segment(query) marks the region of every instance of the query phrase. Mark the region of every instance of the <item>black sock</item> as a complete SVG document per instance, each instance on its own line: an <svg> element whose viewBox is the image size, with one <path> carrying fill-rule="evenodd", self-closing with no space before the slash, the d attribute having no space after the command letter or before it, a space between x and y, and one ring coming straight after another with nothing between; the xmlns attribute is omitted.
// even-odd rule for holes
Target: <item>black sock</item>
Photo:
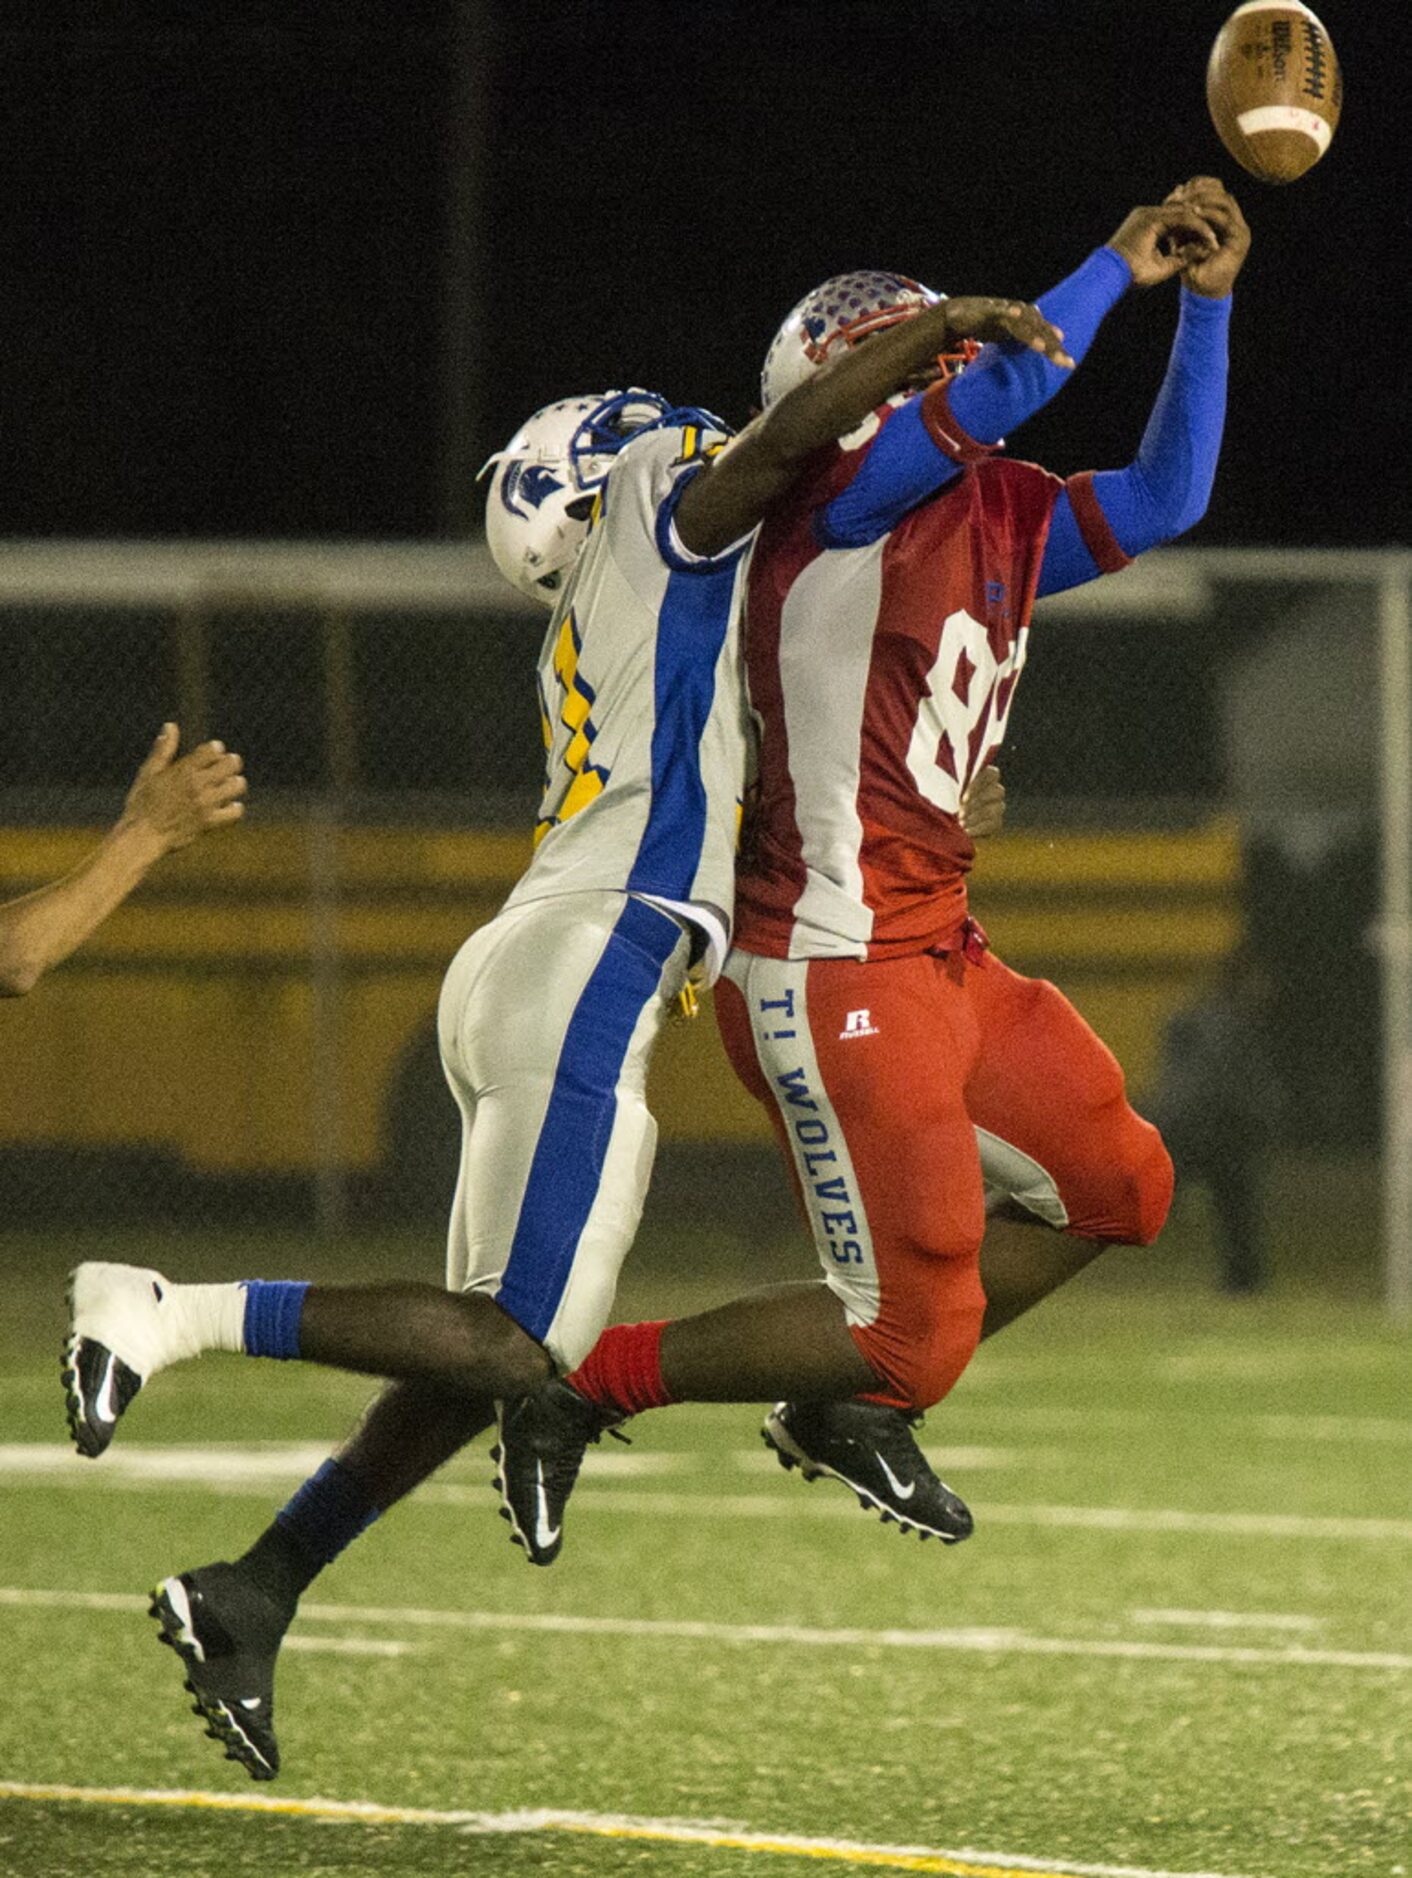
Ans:
<svg viewBox="0 0 1412 1878"><path fill-rule="evenodd" d="M334 1459L327 1460L299 1489L241 1561L265 1594L292 1611L298 1599L314 1578L378 1517L379 1511L360 1475Z"/></svg>
<svg viewBox="0 0 1412 1878"><path fill-rule="evenodd" d="M312 1554L285 1524L277 1518L238 1562L248 1569L257 1586L276 1604L293 1612L300 1596L322 1569L324 1561Z"/></svg>

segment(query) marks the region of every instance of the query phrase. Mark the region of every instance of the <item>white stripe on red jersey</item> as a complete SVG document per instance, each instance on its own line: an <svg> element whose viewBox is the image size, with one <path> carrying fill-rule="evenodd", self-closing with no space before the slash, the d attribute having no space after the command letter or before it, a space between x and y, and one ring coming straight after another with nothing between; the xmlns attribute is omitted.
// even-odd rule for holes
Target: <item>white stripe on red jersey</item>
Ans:
<svg viewBox="0 0 1412 1878"><path fill-rule="evenodd" d="M994 459L969 467L870 546L824 549L814 539L813 516L848 484L865 451L837 451L762 528L747 580L746 660L751 702L760 730L759 786L736 875L737 945L765 956L881 958L955 947L960 940L973 847L956 817L963 787L999 748L1026 648L1029 620L1059 480L1033 465Z"/></svg>

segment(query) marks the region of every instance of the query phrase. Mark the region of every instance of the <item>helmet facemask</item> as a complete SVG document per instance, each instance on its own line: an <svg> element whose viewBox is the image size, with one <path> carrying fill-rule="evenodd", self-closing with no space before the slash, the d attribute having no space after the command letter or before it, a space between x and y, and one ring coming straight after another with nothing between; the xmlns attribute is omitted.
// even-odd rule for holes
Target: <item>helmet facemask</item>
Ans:
<svg viewBox="0 0 1412 1878"><path fill-rule="evenodd" d="M821 341L806 338L803 350L814 365L821 365L841 350L850 350L877 334L916 317L922 307L907 307L880 311L841 326ZM935 369L922 368L928 378L948 378L960 372L978 356L982 346L974 339L963 339L954 349L936 354Z"/></svg>

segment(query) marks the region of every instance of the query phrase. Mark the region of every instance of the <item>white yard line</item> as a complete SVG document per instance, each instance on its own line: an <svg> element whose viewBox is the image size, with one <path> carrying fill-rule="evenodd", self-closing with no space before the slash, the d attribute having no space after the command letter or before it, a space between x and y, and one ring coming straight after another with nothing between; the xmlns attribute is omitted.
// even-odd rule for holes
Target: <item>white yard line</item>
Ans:
<svg viewBox="0 0 1412 1878"><path fill-rule="evenodd" d="M1352 1348L1342 1347L1335 1353L1300 1340L1262 1346L1214 1340L1202 1340L1155 1359L1154 1372L1172 1383L1195 1382L1203 1385L1212 1380L1232 1380L1247 1384L1256 1379L1307 1382L1314 1376L1348 1376L1355 1372L1369 1373L1388 1367L1392 1360L1390 1350L1376 1345Z"/></svg>
<svg viewBox="0 0 1412 1878"><path fill-rule="evenodd" d="M1306 1632L1320 1628L1322 1620L1312 1615L1256 1612L1243 1613L1220 1610L1203 1611L1153 1608L1139 1608L1128 1611L1129 1621L1141 1625L1204 1628L1222 1630L1261 1629L1283 1631Z"/></svg>
<svg viewBox="0 0 1412 1878"><path fill-rule="evenodd" d="M121 1441L98 1461L83 1459L66 1443L0 1444L0 1475L24 1477L30 1475L63 1475L80 1482L106 1474L130 1482L205 1481L209 1483L301 1479L316 1470L328 1457L328 1445L281 1443L258 1444L160 1445Z"/></svg>
<svg viewBox="0 0 1412 1878"><path fill-rule="evenodd" d="M1195 1408L1178 1406L1164 1409L1083 1408L1061 1403L1034 1405L970 1399L969 1395L936 1413L951 1416L969 1431L979 1425L983 1432L998 1423L1008 1433L1038 1431L1051 1437L1062 1430L1066 1436L1178 1428L1201 1432L1221 1430L1274 1442L1412 1443L1412 1419L1332 1414L1221 1413L1207 1414Z"/></svg>
<svg viewBox="0 0 1412 1878"><path fill-rule="evenodd" d="M1412 1444L1412 1416L1403 1419L1325 1415L1278 1415L1270 1414L1251 1417L1255 1432L1274 1440L1337 1442L1343 1441Z"/></svg>
<svg viewBox="0 0 1412 1878"><path fill-rule="evenodd" d="M245 1448L119 1446L96 1462L79 1458L67 1445L57 1444L0 1444L0 1477L75 1488L146 1490L194 1488L206 1493L265 1498L270 1488L307 1476L327 1452L302 1444ZM1102 1507L975 1501L978 1522L995 1525L1262 1537L1295 1541L1328 1540L1412 1542L1412 1519L1246 1512L1198 1512L1169 1508ZM799 1485L782 1483L783 1491L729 1495L654 1490L597 1483L633 1470L591 1456L585 1484L574 1497L575 1512L631 1513L639 1517L711 1519L787 1519L795 1522L859 1517L854 1500L836 1488L806 1494ZM490 1503L490 1486L434 1481L419 1490L415 1504L481 1507ZM636 1472L647 1478L665 1461L668 1473L691 1466L695 1450L645 1457Z"/></svg>
<svg viewBox="0 0 1412 1878"><path fill-rule="evenodd" d="M393 1659L425 1651L427 1646L409 1641L362 1638L337 1638L313 1637L296 1634L286 1638L283 1648L303 1652L377 1657Z"/></svg>
<svg viewBox="0 0 1412 1878"><path fill-rule="evenodd" d="M894 1870L947 1875L951 1878L1234 1878L1233 1874L1164 1871L1128 1865L1082 1862L968 1848L949 1850L764 1832L721 1823L543 1809L498 1813L388 1806L362 1801L284 1798L192 1790L76 1787L2 1780L0 1797L33 1802L130 1806L453 1828L464 1834L492 1836L561 1833L620 1840L699 1845Z"/></svg>
<svg viewBox="0 0 1412 1878"><path fill-rule="evenodd" d="M1167 1508L1088 1507L1047 1504L1013 1504L976 1500L972 1502L978 1525L1036 1526L1100 1530L1246 1536L1303 1541L1332 1540L1412 1542L1412 1520L1284 1514L1194 1512ZM604 1488L588 1484L574 1495L574 1513L593 1511L670 1518L829 1519L862 1517L855 1501L837 1486L806 1495L799 1487L778 1493L729 1496ZM457 1505L484 1504L485 1489L435 1483L421 1493Z"/></svg>
<svg viewBox="0 0 1412 1878"><path fill-rule="evenodd" d="M1177 1509L1080 1507L1057 1505L1008 1505L980 1502L975 1507L977 1519L996 1524L1053 1526L1132 1531L1245 1535L1296 1540L1335 1539L1412 1542L1412 1519L1231 1512L1193 1512Z"/></svg>
<svg viewBox="0 0 1412 1878"><path fill-rule="evenodd" d="M206 1483L300 1480L312 1473L328 1458L329 1446L301 1443L164 1445L125 1442L117 1444L97 1462L81 1458L68 1443L0 1444L0 1475L63 1474L77 1480L100 1479L102 1474L140 1482L196 1481ZM583 1470L586 1477L628 1478L676 1475L694 1470L708 1457L692 1452L613 1449L585 1454Z"/></svg>
<svg viewBox="0 0 1412 1878"><path fill-rule="evenodd" d="M1168 1643L1126 1639L1046 1637L1009 1627L960 1627L937 1629L826 1627L780 1624L734 1624L696 1620L368 1606L312 1602L300 1606L301 1621L317 1623L386 1624L408 1629L608 1636L735 1645L952 1651L1001 1655L1045 1655L1273 1666L1412 1671L1412 1653L1374 1652L1317 1648ZM144 1600L130 1595L0 1587L0 1606L131 1611L145 1608Z"/></svg>
<svg viewBox="0 0 1412 1878"><path fill-rule="evenodd" d="M147 1611L147 1599L126 1593L91 1593L54 1590L32 1592L0 1586L0 1607L21 1607L39 1605L54 1608L86 1609L118 1613ZM427 1645L405 1640L365 1638L335 1638L295 1634L286 1638L282 1647L296 1652L353 1655L393 1659L426 1651Z"/></svg>
<svg viewBox="0 0 1412 1878"><path fill-rule="evenodd" d="M937 1471L956 1470L981 1471L1056 1464L1062 1457L1057 1449L1026 1449L989 1445L956 1445L943 1446L928 1445L922 1450ZM759 1448L724 1450L718 1455L702 1450L698 1459L703 1470L714 1462L724 1462L740 1472L750 1474L777 1474L780 1465L778 1456L762 1444Z"/></svg>

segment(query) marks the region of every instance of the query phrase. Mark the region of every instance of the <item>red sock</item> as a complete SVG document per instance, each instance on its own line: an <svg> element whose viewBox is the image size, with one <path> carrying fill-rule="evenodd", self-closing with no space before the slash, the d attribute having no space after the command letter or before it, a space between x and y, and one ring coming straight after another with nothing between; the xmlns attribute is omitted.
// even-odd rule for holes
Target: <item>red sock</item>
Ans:
<svg viewBox="0 0 1412 1878"><path fill-rule="evenodd" d="M565 1378L571 1386L601 1409L629 1416L650 1408L668 1405L675 1400L663 1383L660 1364L660 1342L667 1320L615 1326L605 1331L582 1364Z"/></svg>

